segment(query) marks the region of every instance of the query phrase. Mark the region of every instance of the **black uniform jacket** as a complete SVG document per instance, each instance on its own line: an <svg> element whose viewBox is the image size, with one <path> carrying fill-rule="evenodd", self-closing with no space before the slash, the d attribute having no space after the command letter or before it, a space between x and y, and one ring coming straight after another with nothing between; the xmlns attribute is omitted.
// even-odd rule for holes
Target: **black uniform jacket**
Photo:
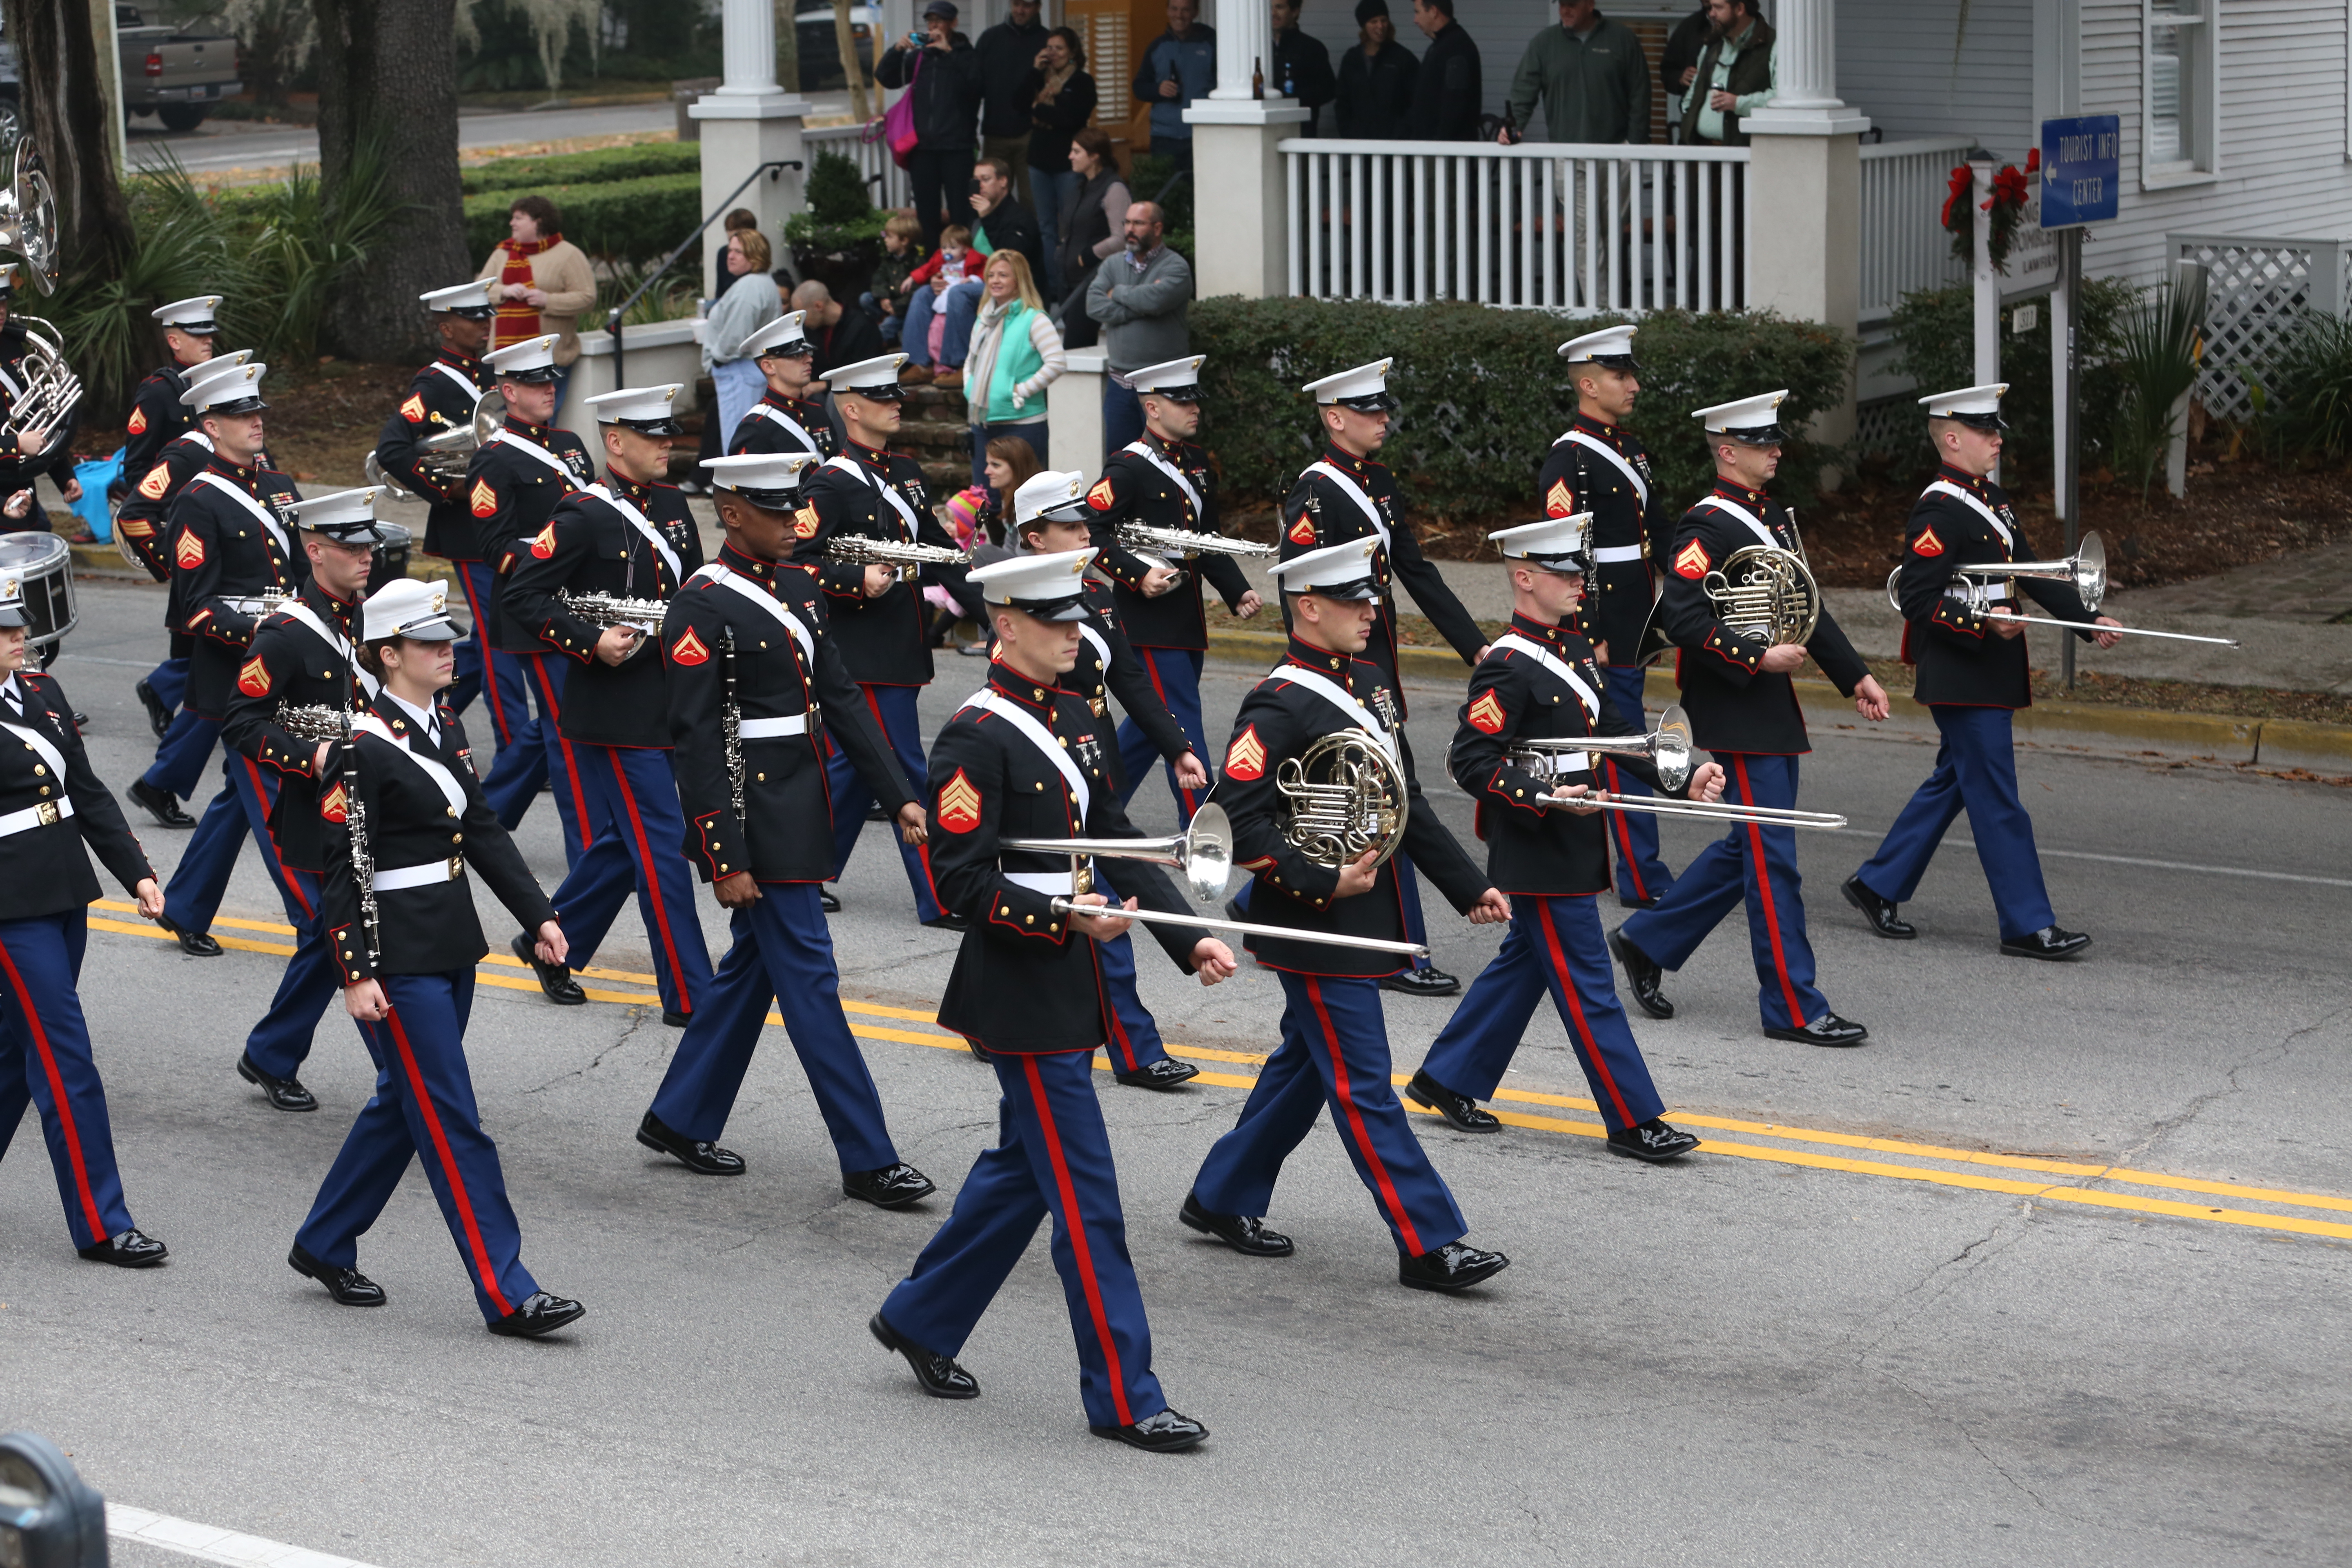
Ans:
<svg viewBox="0 0 2352 1568"><path fill-rule="evenodd" d="M387 694L371 710L413 755L429 758L448 773L463 795L463 809L452 807L445 792L400 746L371 732L357 735L350 778L343 776L340 758L331 759L331 780L319 803L326 860L320 900L331 946L345 984L383 974L436 973L471 969L488 952L464 869L478 872L524 931L532 932L557 915L481 794L462 726L447 705L437 702L438 744L423 735L408 710ZM381 952L371 959L353 873L348 805L352 788L364 807L368 846L375 874L433 864L459 870L459 875L414 887L376 890Z"/></svg>
<svg viewBox="0 0 2352 1568"><path fill-rule="evenodd" d="M1063 773L1015 724L991 711L962 709L941 729L928 760L932 786L929 863L940 902L970 921L939 1011L939 1022L995 1051L1025 1055L1094 1049L1108 1038L1105 996L1095 944L1051 908L1055 894L1014 883L1005 872L1066 875L1072 869L1068 856L999 850L1000 838L1139 837L1118 804L1087 703L1058 687L1039 687L1002 663L991 666L987 689L1013 702L1060 742L1089 788L1083 814ZM1118 890L1150 910L1193 913L1158 866L1123 858L1114 868ZM1203 931L1156 924L1146 928L1182 969Z"/></svg>
<svg viewBox="0 0 2352 1568"><path fill-rule="evenodd" d="M1195 443L1165 441L1148 433L1136 445L1149 447L1166 468L1126 447L1112 453L1087 498L1095 513L1092 540L1100 552L1096 564L1114 581L1116 603L1134 646L1202 650L1208 646L1201 585L1205 577L1232 610L1250 587L1244 570L1233 556L1218 554L1145 559L1119 545L1115 528L1121 521L1213 534L1220 532L1215 478L1206 451ZM1150 572L1162 563L1181 573L1179 583L1162 597L1148 597L1140 588Z"/></svg>
<svg viewBox="0 0 2352 1568"><path fill-rule="evenodd" d="M1763 542L1743 521L1704 500L1683 517L1675 533L1656 615L1666 637L1678 647L1677 678L1696 744L1710 752L1801 755L1811 748L1790 675L1757 670L1767 644L1739 637L1724 625L1701 584L1738 549ZM1806 649L1841 692L1851 695L1869 671L1825 606ZM1796 542L1779 501L1721 479L1713 494L1740 507L1765 525L1780 549L1794 551Z"/></svg>
<svg viewBox="0 0 2352 1568"><path fill-rule="evenodd" d="M835 457L842 447L823 403L780 395L772 388L744 416L729 439L729 455L813 452L820 458Z"/></svg>
<svg viewBox="0 0 2352 1568"><path fill-rule="evenodd" d="M191 479L213 460L213 443L201 430L190 429L174 436L156 449L143 469L133 469L126 455L123 475L137 473L115 515L114 526L157 582L170 582L172 572L168 531L164 524L172 503Z"/></svg>
<svg viewBox="0 0 2352 1568"><path fill-rule="evenodd" d="M0 495L28 489L41 474L55 474L60 486L71 479L77 413L69 408L63 421L51 421L39 451L27 456L22 449L11 414L26 379L26 328L14 320L0 328L0 402L9 412L0 414ZM11 521L15 529L47 531L49 526L46 511L36 506L21 522Z"/></svg>
<svg viewBox="0 0 2352 1568"><path fill-rule="evenodd" d="M905 454L874 449L851 442L845 454L803 474L805 505L796 516L796 562L816 565L845 662L854 680L867 685L920 686L929 683L935 669L925 631L929 614L918 587L904 574L879 598L866 597L863 565L826 562L824 551L834 538L846 533L955 549L955 543L933 515L918 460ZM928 565L920 569L919 583L942 584L961 604L975 605L980 596L968 586L963 567ZM911 531L901 510L882 494L885 488L896 493L917 521Z"/></svg>
<svg viewBox="0 0 2352 1568"><path fill-rule="evenodd" d="M1945 592L1968 581L1953 574L1958 565L2032 559L2015 513L2002 488L1944 465L1937 479L1969 491L2001 527L1961 498L1931 488L1915 503L1906 524L1907 542L1896 589L1906 624L1902 656L1917 667L1914 695L1919 702L2017 709L2032 705L2026 639L1998 636L1990 619ZM2071 583L2014 577L2011 591L1990 601L2011 614L2021 613L2014 594L2021 589L2054 617L2088 622L2093 616ZM2074 632L2086 642L2095 634Z"/></svg>
<svg viewBox="0 0 2352 1568"><path fill-rule="evenodd" d="M703 561L699 537L682 492L669 484L643 486L613 476L604 487L577 492L560 502L547 523L521 550L505 587L500 614L507 624L530 628L541 640L537 651L562 654L575 662L566 678L558 729L567 741L614 746L669 749L667 663L650 642L619 666L604 664L594 652L604 627L567 610L561 594L599 593L644 600L668 600ZM629 503L663 536L677 563L676 569L614 502Z"/></svg>
<svg viewBox="0 0 2352 1568"><path fill-rule="evenodd" d="M1378 665L1402 713L1403 700L1397 672L1397 611L1390 586L1392 579L1403 582L1420 609L1468 666L1475 663L1486 637L1422 552L1407 522L1394 474L1384 465L1328 446L1319 459L1349 476L1379 512L1390 542L1373 554L1374 575L1382 594L1367 656ZM1374 535L1375 526L1361 506L1327 476L1304 470L1283 504L1281 559L1286 561L1320 548Z"/></svg>
<svg viewBox="0 0 2352 1568"><path fill-rule="evenodd" d="M1064 689L1085 698L1096 721L1097 731L1105 747L1106 767L1115 789L1124 792L1125 784L1114 723L1108 716L1107 696L1115 695L1122 710L1138 724L1156 750L1171 763L1191 750L1191 744L1126 634L1117 600L1118 591L1100 582L1088 581L1086 596L1089 617L1083 625L1076 665L1060 681Z"/></svg>
<svg viewBox="0 0 2352 1568"><path fill-rule="evenodd" d="M434 361L418 370L406 395L379 433L376 458L384 474L430 504L424 543L425 552L451 560L472 561L488 558L466 500L467 485L461 481L445 488L431 481L416 468L424 441L450 430L468 426L488 374L480 359L446 350Z"/></svg>
<svg viewBox="0 0 2352 1568"><path fill-rule="evenodd" d="M688 847L705 882L747 870L761 881L821 881L832 876L831 805L826 783L826 736L845 751L890 815L915 798L865 700L846 673L827 621L821 593L804 570L761 562L722 545L717 563L734 574L736 586L708 574L695 576L670 603L660 637L668 665L668 718L677 788L688 824ZM734 816L723 724L730 661L738 714L744 723L803 717L803 733L742 738L744 818ZM745 595L743 588L782 609L794 626Z"/></svg>
<svg viewBox="0 0 2352 1568"><path fill-rule="evenodd" d="M1552 445L1538 481L1546 516L1558 518L1590 510L1593 550L1643 549L1642 559L1592 563L1576 630L1594 645L1605 643L1612 665L1632 666L1654 602L1656 579L1653 565L1668 542L1673 521L1641 441L1621 428L1580 415L1573 427ZM1638 486L1616 462L1576 438L1579 435L1604 445L1640 479Z"/></svg>
<svg viewBox="0 0 2352 1568"><path fill-rule="evenodd" d="M1548 777L1509 760L1512 745L1561 737L1637 735L1644 731L1613 707L1588 642L1572 630L1515 616L1510 632L1542 647L1584 682L1585 693L1521 650L1498 644L1475 671L1446 761L1452 778L1477 803L1476 829L1487 845L1490 883L1507 893L1549 896L1586 896L1605 890L1611 883L1606 818L1538 806L1538 796L1596 782L1591 768ZM1656 771L1645 757L1612 758L1620 768L1656 788ZM1587 704L1586 693L1597 700L1597 716Z"/></svg>
<svg viewBox="0 0 2352 1568"><path fill-rule="evenodd" d="M126 425L122 475L143 474L168 443L197 427L196 414L180 400L189 382L184 369L173 363L151 372L135 388L132 410Z"/></svg>
<svg viewBox="0 0 2352 1568"><path fill-rule="evenodd" d="M101 895L83 847L86 843L126 890L153 874L113 795L93 773L81 738L71 719L72 705L54 678L28 668L15 677L23 701L23 718L0 697L0 817L69 803L73 813L0 837L0 919L24 919L79 910ZM66 765L62 779L18 730L31 731L58 753Z"/></svg>
<svg viewBox="0 0 2352 1568"><path fill-rule="evenodd" d="M491 605L485 608L494 645L501 652L538 655L548 651L532 626L519 624L502 609L511 570L547 525L561 500L596 480L593 462L579 437L567 430L509 419L502 433L511 439L485 442L470 459L466 480L466 500L484 560L494 565L496 576ZM551 463L517 446L519 441L555 460Z"/></svg>
<svg viewBox="0 0 2352 1568"><path fill-rule="evenodd" d="M323 868L323 850L318 814L317 742L290 736L278 721L281 705L339 708L367 697L347 652L358 605L334 598L314 578L303 585L300 601L324 626L344 637L346 647L339 650L297 616L281 612L262 619L228 702L223 742L277 776L279 787L268 821L280 858L297 868L316 871Z"/></svg>
<svg viewBox="0 0 2352 1568"><path fill-rule="evenodd" d="M223 720L259 616L231 607L227 599L267 592L291 592L309 580L309 563L296 538L290 505L300 498L291 480L276 470L236 465L215 456L173 502L167 519L173 569L172 590L182 628L192 637L188 707L201 716ZM208 481L216 479L250 500L250 506ZM278 525L274 531L255 510L267 510Z"/></svg>
<svg viewBox="0 0 2352 1568"><path fill-rule="evenodd" d="M1376 886L1363 894L1334 900L1339 868L1315 864L1284 840L1280 824L1286 814L1276 777L1282 761L1300 756L1314 740L1343 730L1363 728L1326 697L1284 675L1291 668L1315 671L1345 686L1393 735L1402 719L1402 705L1383 671L1367 658L1330 653L1293 637L1287 658L1244 697L1212 798L1230 814L1236 866L1256 877L1249 911L1252 921L1305 931L1404 941L1402 895L1393 858L1382 863ZM1468 911L1490 884L1429 807L1408 764L1408 811L1402 851L1458 911ZM1266 967L1318 975L1370 977L1397 973L1406 963L1400 955L1253 935L1246 944Z"/></svg>

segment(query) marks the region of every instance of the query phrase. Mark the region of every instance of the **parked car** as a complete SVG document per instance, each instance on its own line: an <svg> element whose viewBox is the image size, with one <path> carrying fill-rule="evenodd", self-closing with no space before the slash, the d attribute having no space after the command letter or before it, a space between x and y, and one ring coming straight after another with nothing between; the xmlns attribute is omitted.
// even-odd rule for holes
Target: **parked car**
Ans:
<svg viewBox="0 0 2352 1568"><path fill-rule="evenodd" d="M148 25L137 5L116 5L117 29L120 49L121 89L127 114L158 116L164 129L176 132L193 131L204 121L213 104L243 90L238 73L238 45L234 36L188 32L165 25Z"/></svg>
<svg viewBox="0 0 2352 1568"><path fill-rule="evenodd" d="M845 89L847 82L840 58L834 10L827 6L799 11L793 17L800 66L800 91ZM854 5L850 13L856 52L869 84L875 66L875 38L882 24L878 9L869 5Z"/></svg>

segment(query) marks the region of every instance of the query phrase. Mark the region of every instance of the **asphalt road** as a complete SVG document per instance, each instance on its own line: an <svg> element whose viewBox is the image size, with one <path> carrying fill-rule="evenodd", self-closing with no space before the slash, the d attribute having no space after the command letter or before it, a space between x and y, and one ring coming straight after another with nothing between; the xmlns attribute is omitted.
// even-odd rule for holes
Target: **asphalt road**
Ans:
<svg viewBox="0 0 2352 1568"><path fill-rule="evenodd" d="M591 1311L559 1341L513 1343L484 1334L429 1191L415 1172L362 1255L392 1304L347 1311L281 1260L370 1078L343 1020L327 1020L306 1073L322 1111L274 1114L230 1068L278 973L264 953L197 961L147 935L96 931L83 981L136 1216L173 1247L169 1267L140 1275L83 1266L66 1245L49 1169L29 1128L0 1167L0 1425L49 1432L113 1500L392 1568L535 1561L592 1565L1212 1563L2336 1563L2352 1517L2352 1357L2344 1304L2352 1275L2352 811L2327 787L2148 759L2030 751L2021 763L2061 919L2098 939L2083 961L2052 968L1999 957L1981 873L1954 845L1906 910L1924 934L1907 945L1873 939L1833 892L1931 762L1923 737L1822 728L1802 804L1850 814L1853 832L1804 836L1813 936L1831 1001L1874 1030L1867 1047L1832 1053L1763 1040L1743 931L1723 930L1671 984L1680 1017L1635 1025L1667 1100L1713 1148L1667 1170L1605 1158L1559 1022L1538 1016L1502 1105L1530 1122L1480 1139L1419 1124L1483 1242L1515 1258L1493 1285L1455 1300L1399 1289L1387 1237L1326 1123L1294 1157L1270 1217L1300 1244L1289 1260L1247 1261L1181 1228L1174 1210L1244 1090L1208 1081L1164 1097L1101 1083L1163 1383L1215 1436L1190 1457L1150 1458L1085 1434L1061 1293L1038 1244L964 1352L986 1394L965 1405L928 1401L863 1324L932 1229L995 1121L992 1077L923 1021L946 978L953 940L913 925L903 875L875 826L850 865L835 928L845 986L903 1152L943 1185L922 1210L885 1215L846 1200L783 1034L772 1027L727 1136L751 1173L713 1182L651 1157L629 1138L676 1042L654 1009L613 1002L558 1013L527 989L479 991L470 1058L539 1278ZM59 675L89 714L92 755L119 787L152 750L129 688L161 650L157 591L91 585ZM1213 1077L1244 1079L1274 1040L1279 989L1260 971L1203 992L1144 947L1144 996ZM1450 1004L1390 999L1398 1070L1415 1065ZM1440 963L1474 974L1496 938L1432 908ZM1440 755L1456 693L1414 689L1416 750ZM265 925L282 917L249 856L226 912ZM925 703L933 723L977 681L978 663L949 657ZM520 838L551 887L562 863L544 805ZM642 973L645 936L626 916L598 964ZM1221 735L1247 673L1212 668L1212 731ZM1158 782L1138 797L1148 826L1172 820ZM185 836L147 828L150 854L168 867ZM1669 859L1686 861L1703 836L1669 823ZM1467 803L1439 788L1438 811L1460 831ZM118 1562L187 1561L140 1544Z"/></svg>

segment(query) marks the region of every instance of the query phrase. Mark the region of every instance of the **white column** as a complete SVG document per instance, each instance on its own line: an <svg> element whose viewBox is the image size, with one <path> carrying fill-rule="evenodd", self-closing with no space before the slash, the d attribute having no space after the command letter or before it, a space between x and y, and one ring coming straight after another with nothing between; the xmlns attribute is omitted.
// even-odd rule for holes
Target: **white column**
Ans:
<svg viewBox="0 0 2352 1568"><path fill-rule="evenodd" d="M774 73L774 22L772 7L760 0L723 0L723 86L717 91L729 95L766 95L779 90Z"/></svg>
<svg viewBox="0 0 2352 1568"><path fill-rule="evenodd" d="M774 74L775 25L771 0L723 0L723 86L688 105L688 115L701 123L701 201L706 215L719 207L741 183L764 163L805 159L801 122L815 106L778 86ZM781 265L784 258L782 234L784 219L803 207L803 171L786 169L778 176L758 178L732 202L753 211ZM720 291L719 249L715 229L705 235L703 292L711 297Z"/></svg>
<svg viewBox="0 0 2352 1568"><path fill-rule="evenodd" d="M1837 98L1834 0L1781 0L1774 16L1777 85L1773 100L1740 121L1740 128L1752 136L1768 134L1828 136L1855 135L1868 128L1868 120Z"/></svg>
<svg viewBox="0 0 2352 1568"><path fill-rule="evenodd" d="M1251 100L1254 68L1272 78L1272 34L1269 0L1217 0L1213 23L1217 45L1217 83L1208 97L1220 100ZM1272 101L1276 93L1269 89L1267 101Z"/></svg>
<svg viewBox="0 0 2352 1568"><path fill-rule="evenodd" d="M1195 291L1200 298L1234 294L1255 298L1279 295L1286 289L1288 267L1285 176L1278 142L1299 133L1308 112L1271 86L1263 101L1251 99L1253 68L1272 74L1272 33L1268 0L1218 0L1214 19L1218 46L1218 84L1207 99L1196 100L1182 116L1193 131L1196 234ZM1213 192L1215 221L1209 221Z"/></svg>

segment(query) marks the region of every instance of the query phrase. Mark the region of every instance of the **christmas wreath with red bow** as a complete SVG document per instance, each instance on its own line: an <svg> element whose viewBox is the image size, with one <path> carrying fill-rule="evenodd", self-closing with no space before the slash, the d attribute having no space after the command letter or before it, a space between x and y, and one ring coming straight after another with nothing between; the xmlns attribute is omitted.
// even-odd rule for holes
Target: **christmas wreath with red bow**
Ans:
<svg viewBox="0 0 2352 1568"><path fill-rule="evenodd" d="M2031 150L2023 172L2012 165L2004 165L1993 175L1988 198L1977 206L1990 214L1990 255L1995 272L2003 274L2030 196L2030 179L2039 171L2039 150ZM1947 198L1942 209L1941 224L1952 236L1952 253L1956 258L1973 267L1973 214L1966 198L1972 193L1972 169L1964 163L1951 170Z"/></svg>

